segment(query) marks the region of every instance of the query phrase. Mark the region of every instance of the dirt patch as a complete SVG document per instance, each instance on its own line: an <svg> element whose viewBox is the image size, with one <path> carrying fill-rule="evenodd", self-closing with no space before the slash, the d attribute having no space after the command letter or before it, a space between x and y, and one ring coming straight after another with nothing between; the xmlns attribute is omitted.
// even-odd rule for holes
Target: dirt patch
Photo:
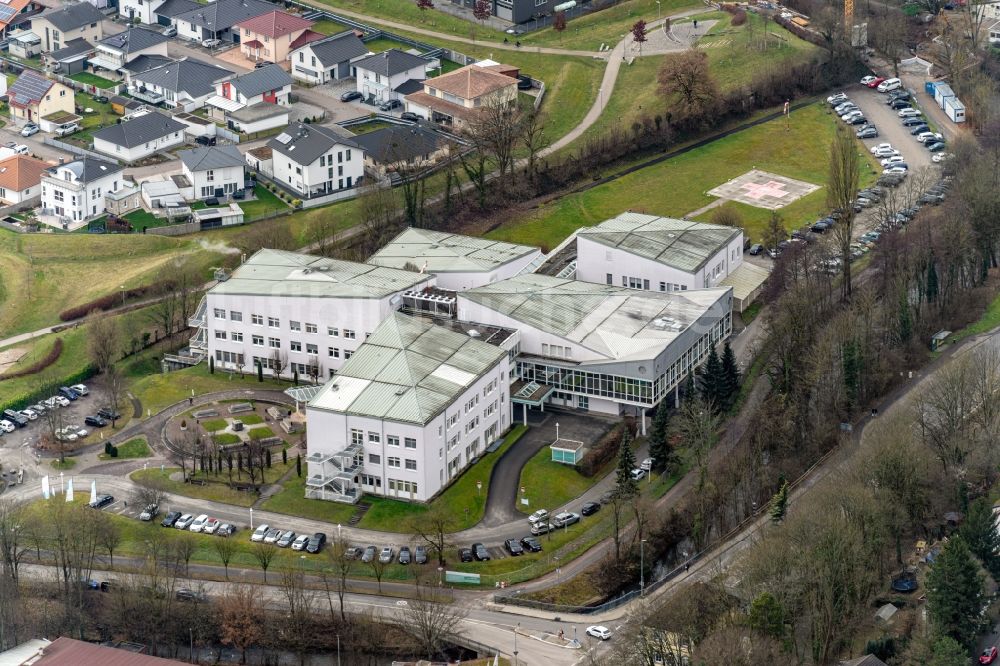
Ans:
<svg viewBox="0 0 1000 666"><path fill-rule="evenodd" d="M18 347L0 351L0 375L2 375L28 353L28 348Z"/></svg>

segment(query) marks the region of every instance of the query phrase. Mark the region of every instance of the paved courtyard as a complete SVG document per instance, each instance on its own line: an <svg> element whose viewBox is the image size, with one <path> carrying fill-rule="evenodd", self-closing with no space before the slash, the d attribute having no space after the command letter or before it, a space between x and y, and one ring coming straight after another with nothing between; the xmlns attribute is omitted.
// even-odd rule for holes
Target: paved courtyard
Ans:
<svg viewBox="0 0 1000 666"><path fill-rule="evenodd" d="M754 169L713 189L707 193L722 199L729 200L764 209L775 210L783 207L819 189L817 185Z"/></svg>

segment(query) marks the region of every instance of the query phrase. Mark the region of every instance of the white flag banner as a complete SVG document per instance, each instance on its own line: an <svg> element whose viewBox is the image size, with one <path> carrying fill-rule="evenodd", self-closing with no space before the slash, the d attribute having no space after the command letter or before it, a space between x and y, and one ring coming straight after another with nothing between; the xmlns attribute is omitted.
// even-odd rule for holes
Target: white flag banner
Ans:
<svg viewBox="0 0 1000 666"><path fill-rule="evenodd" d="M65 501L69 503L74 501L74 495L73 480L74 479L70 478L67 483L65 497Z"/></svg>
<svg viewBox="0 0 1000 666"><path fill-rule="evenodd" d="M49 480L48 475L45 475L42 480L42 490L43 498L47 500L50 498L50 493Z"/></svg>
<svg viewBox="0 0 1000 666"><path fill-rule="evenodd" d="M97 497L96 480L93 480L91 484L90 504L96 503Z"/></svg>

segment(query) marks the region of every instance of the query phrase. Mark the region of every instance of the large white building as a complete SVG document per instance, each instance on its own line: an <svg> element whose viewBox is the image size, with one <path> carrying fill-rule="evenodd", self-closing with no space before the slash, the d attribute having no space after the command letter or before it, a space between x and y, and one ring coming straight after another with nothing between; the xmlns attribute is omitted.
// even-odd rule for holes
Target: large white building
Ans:
<svg viewBox="0 0 1000 666"><path fill-rule="evenodd" d="M436 287L449 290L463 290L509 278L531 268L542 259L541 250L533 247L424 229L408 228L368 259L368 263L401 269L409 265L437 277Z"/></svg>
<svg viewBox="0 0 1000 666"><path fill-rule="evenodd" d="M493 345L469 334L443 327L424 319L392 312L336 375L319 390L307 406L309 455L306 497L353 502L364 492L425 502L449 484L511 426L511 405L508 393L511 370L510 355L503 345Z"/></svg>
<svg viewBox="0 0 1000 666"><path fill-rule="evenodd" d="M41 205L43 214L54 215L68 222L79 222L99 216L105 212L105 194L117 192L122 181L123 166L89 157L85 157L75 161L51 167L41 176Z"/></svg>
<svg viewBox="0 0 1000 666"><path fill-rule="evenodd" d="M660 293L533 274L528 274L457 293L457 319L519 330L520 336L516 373L520 383L511 389L513 401L535 407L548 402L574 409L612 414L642 413L676 391L689 372L706 358L710 347L731 334L732 289L726 287Z"/></svg>
<svg viewBox="0 0 1000 666"><path fill-rule="evenodd" d="M364 154L359 145L345 135L346 131L336 126L328 127L311 124L296 123L268 142L267 147L272 149L272 179L304 198L321 196L358 186L364 174Z"/></svg>
<svg viewBox="0 0 1000 666"><path fill-rule="evenodd" d="M434 285L434 276L290 252L266 249L257 252L225 279L210 289L189 323L199 329L191 342L192 350L206 352L219 367L255 372L258 363L271 375L277 359L284 367L281 375L291 377L296 371L301 378L332 376L382 322L399 307L402 292Z"/></svg>
<svg viewBox="0 0 1000 666"><path fill-rule="evenodd" d="M575 236L577 252L576 277L580 280L643 290L665 292L707 288L716 286L743 263L743 234L742 229L634 213L625 213L597 225L579 229Z"/></svg>

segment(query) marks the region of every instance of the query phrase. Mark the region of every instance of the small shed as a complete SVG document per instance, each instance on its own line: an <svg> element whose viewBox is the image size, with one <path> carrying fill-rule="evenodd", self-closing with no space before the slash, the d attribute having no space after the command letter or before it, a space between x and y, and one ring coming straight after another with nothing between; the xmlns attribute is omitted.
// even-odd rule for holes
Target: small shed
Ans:
<svg viewBox="0 0 1000 666"><path fill-rule="evenodd" d="M947 83L943 82L938 82L934 88L934 98L936 103L943 108L944 100L950 97L954 97L955 93Z"/></svg>
<svg viewBox="0 0 1000 666"><path fill-rule="evenodd" d="M930 347L931 351L937 351L946 344L947 338L951 335L952 331L943 330L934 334L931 339Z"/></svg>
<svg viewBox="0 0 1000 666"><path fill-rule="evenodd" d="M244 220L244 215L243 211L237 203L230 203L229 205L216 208L206 208L193 211L194 221L200 225L201 230L233 225L242 224Z"/></svg>
<svg viewBox="0 0 1000 666"><path fill-rule="evenodd" d="M897 607L892 604L887 603L878 610L875 615L876 619L877 619L884 623L889 623L898 611Z"/></svg>
<svg viewBox="0 0 1000 666"><path fill-rule="evenodd" d="M966 110L964 104L956 97L952 97L945 99L943 108L949 119L956 123L963 123L966 119Z"/></svg>
<svg viewBox="0 0 1000 666"><path fill-rule="evenodd" d="M551 455L551 461L571 465L575 465L583 456L585 446L583 442L559 438L550 445Z"/></svg>

